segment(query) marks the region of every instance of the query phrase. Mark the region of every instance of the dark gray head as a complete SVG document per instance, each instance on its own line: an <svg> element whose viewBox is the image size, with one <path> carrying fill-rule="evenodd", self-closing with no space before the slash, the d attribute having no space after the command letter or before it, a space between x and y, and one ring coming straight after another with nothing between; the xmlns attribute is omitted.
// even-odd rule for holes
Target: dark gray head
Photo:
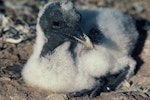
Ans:
<svg viewBox="0 0 150 100"><path fill-rule="evenodd" d="M47 39L47 43L45 43L45 44L42 51L41 55L44 56L48 53L52 51L59 45L65 41L70 40L74 40L79 41L86 45L86 46L91 47L92 45L89 39L83 32L80 26L80 21L81 17L79 13L76 11L71 2L53 2L55 3L51 3L46 7L44 8L43 13L39 19L39 25L41 26L41 30L42 28L44 34Z"/></svg>

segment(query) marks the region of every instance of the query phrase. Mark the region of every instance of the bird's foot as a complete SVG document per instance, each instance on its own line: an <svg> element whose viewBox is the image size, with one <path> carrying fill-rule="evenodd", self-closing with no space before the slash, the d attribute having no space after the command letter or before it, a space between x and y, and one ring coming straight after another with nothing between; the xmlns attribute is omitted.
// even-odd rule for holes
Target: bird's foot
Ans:
<svg viewBox="0 0 150 100"><path fill-rule="evenodd" d="M121 86L121 84L126 78L127 72L128 74L129 67L126 67L117 77L117 79L116 77L113 81L109 81L108 79L108 83L103 87L103 91L106 92L113 91Z"/></svg>
<svg viewBox="0 0 150 100"><path fill-rule="evenodd" d="M90 94L92 90L85 89L77 92L74 92L69 94L70 97L79 97L83 96L88 95Z"/></svg>
<svg viewBox="0 0 150 100"><path fill-rule="evenodd" d="M89 95L90 98L93 98L99 96L102 91L103 91L103 87L105 83L103 79L97 79L99 80L99 84L94 88L90 90L86 89L76 92L68 94L72 97L79 97L87 95Z"/></svg>
<svg viewBox="0 0 150 100"><path fill-rule="evenodd" d="M89 96L90 98L94 98L100 95L100 94L103 90L104 89L100 86L97 87L91 92Z"/></svg>
<svg viewBox="0 0 150 100"><path fill-rule="evenodd" d="M79 97L87 95L89 95L90 98L93 98L98 96L102 90L102 88L100 87L96 87L95 89L91 90L82 90L78 92L71 93L70 92L69 97Z"/></svg>

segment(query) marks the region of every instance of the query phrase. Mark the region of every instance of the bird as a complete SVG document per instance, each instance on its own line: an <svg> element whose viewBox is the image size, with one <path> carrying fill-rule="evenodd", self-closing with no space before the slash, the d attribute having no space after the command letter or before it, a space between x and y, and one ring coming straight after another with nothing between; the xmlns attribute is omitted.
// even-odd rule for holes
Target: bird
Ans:
<svg viewBox="0 0 150 100"><path fill-rule="evenodd" d="M37 34L36 39L34 46L32 55L24 66L21 73L24 80L29 86L38 87L56 93L76 93L83 92L86 90L94 90L98 86L103 85L101 81L97 79L104 76L105 76L109 73L114 74L128 67L129 69L126 74L125 79L129 79L134 73L136 62L131 55L132 53L138 38L138 33L135 26L132 18L128 15L120 11L112 9L106 8L100 8L95 10L83 9L75 8L72 2L67 1L54 2L54 1L46 4L40 11L38 15L36 29Z"/></svg>

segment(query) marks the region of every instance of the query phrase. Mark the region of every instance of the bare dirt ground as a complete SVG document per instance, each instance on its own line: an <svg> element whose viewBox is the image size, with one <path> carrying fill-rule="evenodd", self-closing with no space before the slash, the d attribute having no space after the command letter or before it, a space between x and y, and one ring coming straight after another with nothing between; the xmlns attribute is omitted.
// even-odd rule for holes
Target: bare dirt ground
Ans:
<svg viewBox="0 0 150 100"><path fill-rule="evenodd" d="M69 98L69 100L150 100L150 0L72 0L76 6L79 6L83 8L92 8L94 9L98 7L104 7L115 8L127 13L133 16L136 22L137 28L140 34L139 40L136 48L133 54L133 55L137 62L137 67L135 71L137 73L127 82L131 84L129 84L118 89L114 91L101 93L98 97L91 99L87 96L73 98ZM17 44L13 44L0 40L0 100L47 100L45 99L53 100L47 97L51 94L49 92L35 88L32 88L26 85L22 79L21 74L21 70L32 52L32 48L35 40L35 37L31 37L33 38L28 38L28 39ZM6 15L8 17L15 23L10 27L14 27L13 25L28 25L30 30L29 31L30 34L35 34L35 27L37 15L39 10L44 4L48 2L48 0L12 0L0 0L0 14ZM0 23L0 37L4 36L1 30L1 20Z"/></svg>

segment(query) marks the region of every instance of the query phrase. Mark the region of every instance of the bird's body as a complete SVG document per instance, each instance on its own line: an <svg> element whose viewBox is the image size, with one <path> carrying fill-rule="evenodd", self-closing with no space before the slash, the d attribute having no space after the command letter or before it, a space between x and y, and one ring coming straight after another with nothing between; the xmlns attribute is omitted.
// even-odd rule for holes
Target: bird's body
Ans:
<svg viewBox="0 0 150 100"><path fill-rule="evenodd" d="M80 13L83 19L82 18L81 24L85 32L90 38L95 47L96 48L94 49L99 48L98 50L95 50L101 54L105 54L103 55L106 56L108 55L108 58L106 59L110 59L110 63L106 61L105 63L109 63L111 67L110 68L110 73L114 73L120 70L121 70L129 64L129 62L132 62L135 68L136 62L130 57L132 53L138 38L138 33L135 27L133 19L129 15L125 14L124 13L114 9L102 8L101 8L97 10L79 10Z"/></svg>
<svg viewBox="0 0 150 100"><path fill-rule="evenodd" d="M90 39L89 42L91 41L93 45L93 48L87 48L81 43L74 41L59 41L59 44L53 43L53 46L48 47L47 43L51 44L51 42L60 38L49 39L47 34L53 31L47 29L48 27L44 28L45 23L49 24L48 21L44 23L44 20L42 23L42 19L45 13L48 9L51 11L49 7L54 3L49 3L40 12L36 29L37 29L37 35L36 42L34 46L34 51L24 68L22 72L23 77L26 83L30 85L36 86L41 88L55 92L75 92L86 89L92 89L98 85L99 81L95 79L104 76L109 73L116 73L128 66L132 69L128 73L126 79L133 73L134 68L136 64L134 60L132 59L131 55L138 36L137 32L131 18L118 11L107 9L101 9L94 11L82 10L78 10L82 17L80 25L79 25ZM69 13L73 21L74 20L71 15L76 16L74 15L67 9L75 9L69 6L69 7L64 8L65 4L63 2L63 11L68 10L64 13ZM79 31L78 27L74 29L76 29ZM61 29L59 33L63 32ZM59 16L64 16L63 14ZM52 18L48 20L53 20ZM55 22L54 24L59 24ZM71 23L74 24L74 22Z"/></svg>

